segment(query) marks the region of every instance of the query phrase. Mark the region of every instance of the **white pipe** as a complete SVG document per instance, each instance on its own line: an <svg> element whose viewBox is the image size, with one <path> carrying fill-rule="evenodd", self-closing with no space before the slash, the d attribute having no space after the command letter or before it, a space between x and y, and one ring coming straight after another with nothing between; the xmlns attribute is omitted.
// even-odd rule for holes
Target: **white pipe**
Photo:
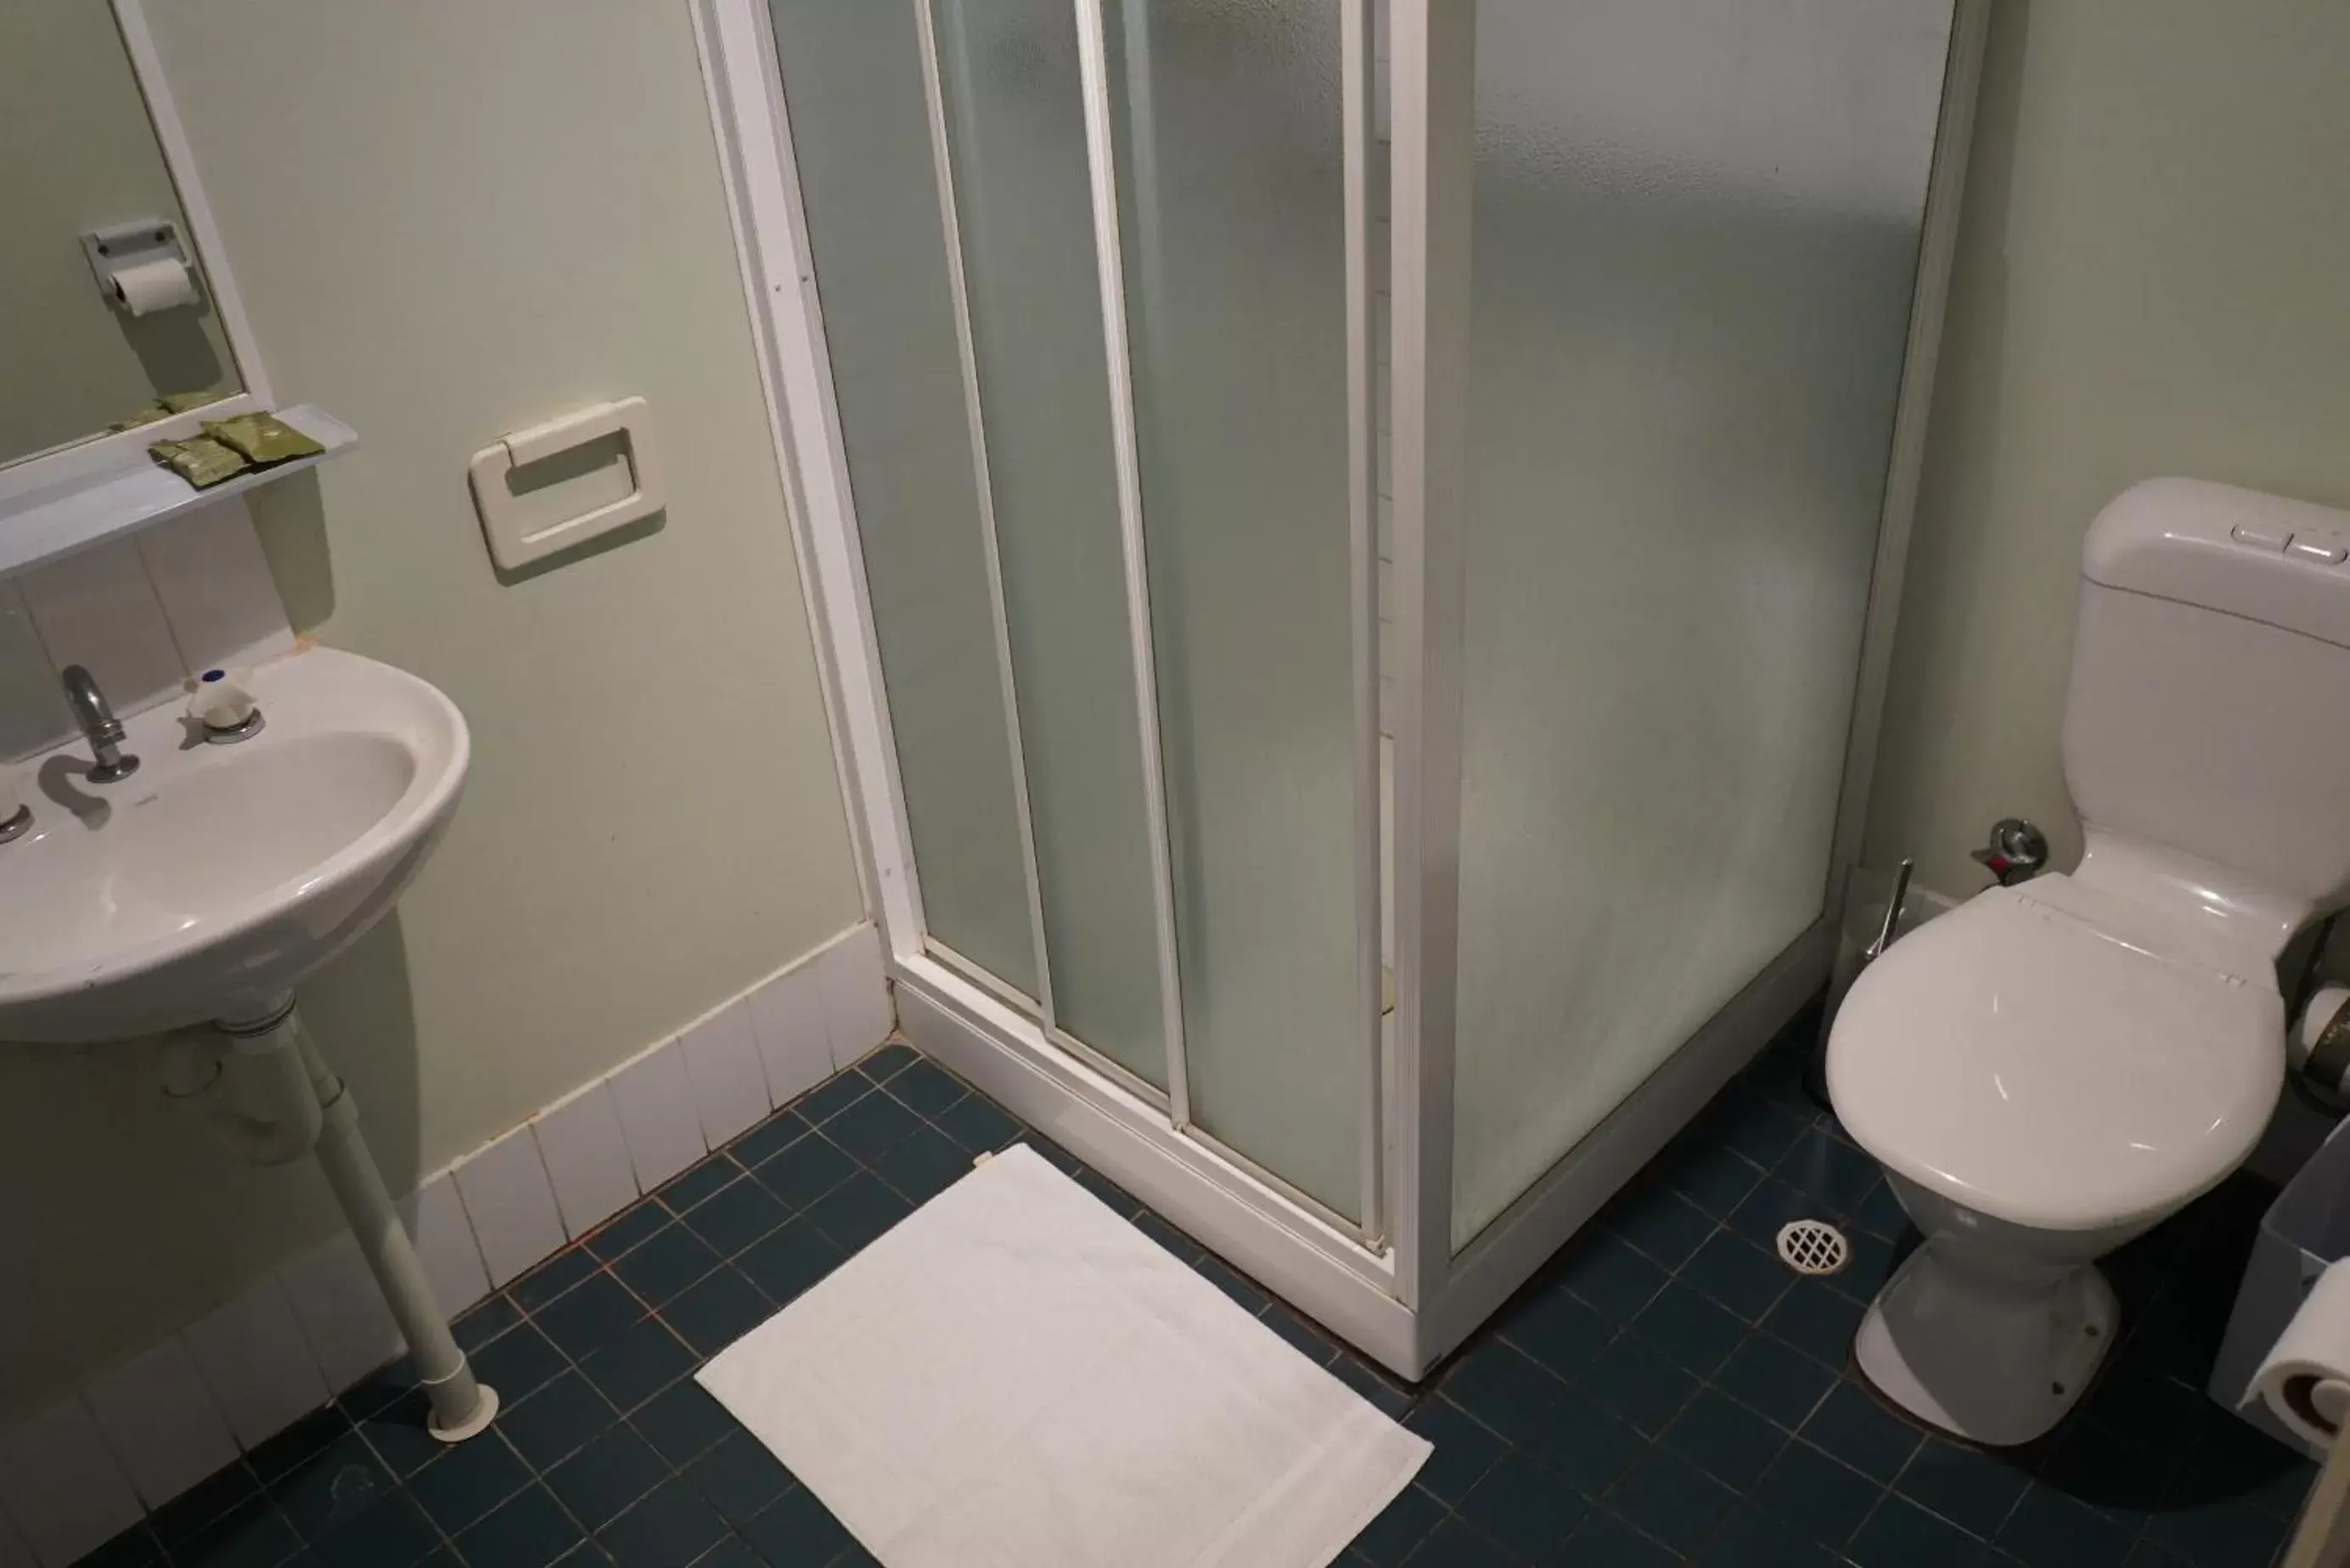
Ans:
<svg viewBox="0 0 2350 1568"><path fill-rule="evenodd" d="M494 1389L479 1383L452 1337L448 1324L359 1129L354 1098L322 1057L296 1014L289 1012L283 1027L296 1034L322 1123L316 1151L319 1164L342 1207L350 1228L415 1361L419 1381L431 1403L430 1430L444 1442L457 1442L487 1428L500 1405Z"/></svg>
<svg viewBox="0 0 2350 1568"><path fill-rule="evenodd" d="M288 999L275 1018L176 1030L164 1040L161 1065L166 1097L200 1116L206 1130L239 1157L263 1166L286 1164L314 1151L416 1365L418 1378L431 1403L430 1431L443 1441L456 1442L485 1429L500 1407L496 1391L480 1384L458 1347L359 1126L355 1102L341 1080L325 1062ZM261 1104L260 1115L248 1114L234 1102L240 1079Z"/></svg>

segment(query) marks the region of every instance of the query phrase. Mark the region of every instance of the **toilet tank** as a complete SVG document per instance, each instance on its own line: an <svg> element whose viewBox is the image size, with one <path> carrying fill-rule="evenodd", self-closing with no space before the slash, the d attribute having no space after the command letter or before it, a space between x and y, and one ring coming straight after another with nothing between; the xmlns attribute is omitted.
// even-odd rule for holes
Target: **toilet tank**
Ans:
<svg viewBox="0 0 2350 1568"><path fill-rule="evenodd" d="M2065 712L2063 754L2068 787L2086 825L2169 846L2243 874L2261 886L2330 909L2350 899L2350 513L2227 486L2186 479L2155 479L2132 487L2100 512L2085 543L2080 614Z"/></svg>

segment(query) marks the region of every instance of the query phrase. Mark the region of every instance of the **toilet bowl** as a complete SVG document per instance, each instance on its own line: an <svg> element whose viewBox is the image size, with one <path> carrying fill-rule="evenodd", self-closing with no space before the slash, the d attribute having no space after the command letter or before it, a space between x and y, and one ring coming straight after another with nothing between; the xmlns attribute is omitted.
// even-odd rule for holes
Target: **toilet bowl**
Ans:
<svg viewBox="0 0 2350 1568"><path fill-rule="evenodd" d="M2283 1084L2285 1023L2274 962L2286 940L2315 916L2350 904L2350 514L2200 482L2162 479L2134 487L2103 511L2089 532L2064 732L2064 777L2083 820L2084 853L2076 871L1985 892L1890 947L1855 983L1835 1019L1826 1056L1829 1099L1849 1136L1878 1160L1924 1240L1876 1297L1855 1340L1856 1364L1879 1392L1923 1419L1984 1445L2025 1444L2050 1429L2082 1396L2120 1329L2116 1299L2095 1262L2214 1187L2250 1155Z"/></svg>

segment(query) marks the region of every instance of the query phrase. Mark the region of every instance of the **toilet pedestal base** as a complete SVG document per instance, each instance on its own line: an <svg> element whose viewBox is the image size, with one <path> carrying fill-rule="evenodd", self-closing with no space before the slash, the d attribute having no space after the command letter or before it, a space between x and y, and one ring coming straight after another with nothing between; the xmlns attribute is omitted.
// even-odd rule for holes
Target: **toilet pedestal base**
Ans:
<svg viewBox="0 0 2350 1568"><path fill-rule="evenodd" d="M1997 1447L2024 1444L2048 1431L2069 1411L2093 1377L2113 1339L2118 1314L2114 1293L2095 1266L2084 1264L2032 1278L1947 1253L1929 1241L1909 1257L1872 1303L1855 1341L1859 1369L1880 1393L1918 1417L1975 1443Z"/></svg>

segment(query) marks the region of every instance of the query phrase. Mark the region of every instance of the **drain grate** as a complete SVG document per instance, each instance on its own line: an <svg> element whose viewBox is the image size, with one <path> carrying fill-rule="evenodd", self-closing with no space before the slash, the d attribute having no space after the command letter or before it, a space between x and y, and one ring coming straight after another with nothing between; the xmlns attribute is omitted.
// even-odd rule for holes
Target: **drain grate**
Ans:
<svg viewBox="0 0 2350 1568"><path fill-rule="evenodd" d="M1848 1261L1849 1248L1846 1237L1835 1226L1818 1220L1802 1220L1783 1224L1777 1235L1777 1249L1782 1260L1796 1272L1807 1275L1829 1275L1840 1272Z"/></svg>

